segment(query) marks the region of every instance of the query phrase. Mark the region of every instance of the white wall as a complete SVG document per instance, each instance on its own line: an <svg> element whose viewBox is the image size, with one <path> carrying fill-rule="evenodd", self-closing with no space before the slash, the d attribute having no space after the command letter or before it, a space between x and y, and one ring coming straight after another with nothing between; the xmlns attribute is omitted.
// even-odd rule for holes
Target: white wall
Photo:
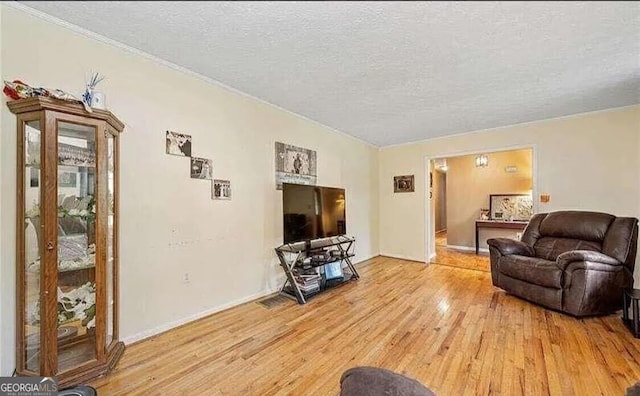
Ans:
<svg viewBox="0 0 640 396"><path fill-rule="evenodd" d="M5 369L5 362L9 361L13 351L10 348L10 340L12 333L7 329L9 325L2 318L12 316L14 311L8 304L12 302L8 298L4 298L0 291L0 371L0 375L8 375L9 368ZM0 198L0 290L6 289L4 287L10 287L11 283L4 268L5 257L10 255L9 250L5 245L2 228L5 224L3 214L4 203ZM1 25L3 8L0 4L0 76L3 76L2 71L2 64L1 60L2 48L2 32ZM0 165L4 164L3 159L3 137L5 135L0 128ZM3 172L0 171L0 197L4 197L3 191L6 191L4 187L4 181ZM3 119L4 111L0 111L0 126Z"/></svg>
<svg viewBox="0 0 640 396"><path fill-rule="evenodd" d="M431 140L410 144L384 148L380 152L380 254L424 261L426 256L425 235L425 206L428 198L425 194L425 157L438 158L464 153L530 146L534 146L534 163L537 168L537 179L534 173L538 193L548 193L552 197L548 204L538 203L539 212L567 209L604 211L622 216L640 217L640 186L638 182L640 175L639 145L640 133L640 105L629 108L625 108L561 118ZM394 194L392 185L393 175L415 174L416 192L412 194Z"/></svg>
<svg viewBox="0 0 640 396"><path fill-rule="evenodd" d="M274 188L274 143L278 141L316 150L318 162L318 184L345 187L347 196L347 232L357 238L357 262L378 254L378 149L287 112L173 69L147 58L104 43L4 5L2 20L2 77L7 80L20 79L33 85L62 88L76 94L81 93L85 77L94 70L107 76L98 88L106 93L107 106L127 125L121 139L120 287L122 339L133 340L173 326L185 320L262 295L280 286L280 271L273 248L282 242L282 194ZM2 321L0 374L10 374L14 365L15 194L16 126L15 118L3 103L2 115L1 200L1 305ZM193 155L213 158L214 178L231 179L233 192L232 201L212 201L209 181L190 179L188 159L165 154L165 130L177 131L193 135ZM191 282L184 284L181 278L189 271Z"/></svg>

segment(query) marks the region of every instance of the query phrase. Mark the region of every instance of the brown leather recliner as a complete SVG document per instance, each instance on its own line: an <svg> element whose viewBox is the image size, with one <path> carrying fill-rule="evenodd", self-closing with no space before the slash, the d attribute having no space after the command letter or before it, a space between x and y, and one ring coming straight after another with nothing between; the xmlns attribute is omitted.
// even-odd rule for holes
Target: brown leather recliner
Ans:
<svg viewBox="0 0 640 396"><path fill-rule="evenodd" d="M622 287L632 287L638 235L638 219L620 217L598 212L562 211L546 214L538 214L532 217L523 234L521 241L503 238L489 239L492 282L509 293L541 305L576 316L582 316L612 313L622 307Z"/></svg>

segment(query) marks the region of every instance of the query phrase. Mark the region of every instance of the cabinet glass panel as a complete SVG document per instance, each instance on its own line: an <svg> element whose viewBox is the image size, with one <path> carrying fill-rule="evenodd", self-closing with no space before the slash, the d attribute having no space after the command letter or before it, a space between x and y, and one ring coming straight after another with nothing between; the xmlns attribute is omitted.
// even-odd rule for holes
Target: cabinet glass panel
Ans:
<svg viewBox="0 0 640 396"><path fill-rule="evenodd" d="M96 179L96 131L95 127L62 122L58 122L58 293L58 371L62 372L96 358L95 318L96 310L95 258L96 254L96 203L95 199Z"/></svg>
<svg viewBox="0 0 640 396"><path fill-rule="evenodd" d="M24 297L24 336L25 344L24 353L25 369L39 373L40 355L40 290L41 268L41 226L40 207L41 187L42 181L40 172L41 158L41 133L39 121L31 121L24 124L24 181L24 206L25 210L24 227L25 292Z"/></svg>
<svg viewBox="0 0 640 396"><path fill-rule="evenodd" d="M106 346L110 345L113 339L114 329L114 276L115 254L114 244L115 238L115 192L115 140L112 134L107 133L107 170L106 174L107 198L107 227L106 272L107 323Z"/></svg>

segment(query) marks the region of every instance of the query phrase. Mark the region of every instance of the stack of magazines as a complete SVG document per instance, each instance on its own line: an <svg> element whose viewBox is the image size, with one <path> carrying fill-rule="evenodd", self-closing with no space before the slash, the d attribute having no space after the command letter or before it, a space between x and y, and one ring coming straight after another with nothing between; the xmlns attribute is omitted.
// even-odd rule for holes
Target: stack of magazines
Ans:
<svg viewBox="0 0 640 396"><path fill-rule="evenodd" d="M317 274L308 275L298 274L295 278L298 286L301 291L306 294L316 292L320 290L320 286L321 276Z"/></svg>

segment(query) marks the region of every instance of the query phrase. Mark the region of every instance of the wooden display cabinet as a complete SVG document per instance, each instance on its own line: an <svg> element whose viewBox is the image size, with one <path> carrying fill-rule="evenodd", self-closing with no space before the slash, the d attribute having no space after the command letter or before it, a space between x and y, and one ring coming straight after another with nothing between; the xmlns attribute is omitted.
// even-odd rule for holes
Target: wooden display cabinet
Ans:
<svg viewBox="0 0 640 396"><path fill-rule="evenodd" d="M42 97L8 101L8 107L17 117L18 146L17 171L17 375L58 376L60 388L87 381L110 372L124 351L124 345L118 338L118 159L119 137L125 126L110 111L96 110L87 113L81 104Z"/></svg>

